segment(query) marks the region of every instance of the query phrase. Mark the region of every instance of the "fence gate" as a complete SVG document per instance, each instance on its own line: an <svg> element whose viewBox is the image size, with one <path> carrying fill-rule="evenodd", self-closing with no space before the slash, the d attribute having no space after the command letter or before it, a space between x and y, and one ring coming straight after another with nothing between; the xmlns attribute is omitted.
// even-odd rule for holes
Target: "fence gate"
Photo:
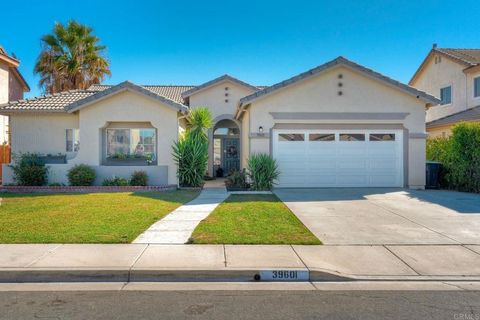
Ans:
<svg viewBox="0 0 480 320"><path fill-rule="evenodd" d="M2 179L3 175L2 168L3 166L2 165L6 163L10 163L11 159L10 145L3 144L5 145L0 145L0 182Z"/></svg>

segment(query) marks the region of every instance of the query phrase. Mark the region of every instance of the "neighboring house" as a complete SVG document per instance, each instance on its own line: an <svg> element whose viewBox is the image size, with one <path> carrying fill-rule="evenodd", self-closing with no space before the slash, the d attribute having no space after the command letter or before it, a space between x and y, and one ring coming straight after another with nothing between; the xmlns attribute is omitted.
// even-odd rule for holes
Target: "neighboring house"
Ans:
<svg viewBox="0 0 480 320"><path fill-rule="evenodd" d="M134 170L146 170L152 184L177 184L176 167L172 157L172 146L183 126L185 113L192 107L205 106L213 112L214 126L209 133L210 144L208 172L214 176L220 167L225 172L246 167L249 154L261 152L271 154L278 162L281 173L279 187L402 187L423 188L425 184L425 109L440 102L436 98L343 58L339 58L269 87L257 87L226 75L197 86L139 86L127 81L115 86L96 85L86 90L71 91L24 101L14 102L1 107L0 114L11 115L13 152L38 152L46 154L67 154L67 163L50 165L49 181L66 183L66 171L76 164L83 163L93 166L98 172L97 185L103 178L113 175L128 177ZM6 166L5 182L12 182L11 169Z"/></svg>
<svg viewBox="0 0 480 320"><path fill-rule="evenodd" d="M24 92L28 92L30 89L24 78L23 78L18 69L20 62L13 56L8 55L6 51L0 46L0 105L11 101L23 99ZM8 143L8 116L0 116L0 144Z"/></svg>
<svg viewBox="0 0 480 320"><path fill-rule="evenodd" d="M464 49L438 48L435 44L412 78L409 83L412 86L436 96L440 97L441 103L428 109L426 118L427 122L426 126L429 136L435 137L440 136L448 136L451 132L451 127L460 122L465 122L480 121L480 49Z"/></svg>

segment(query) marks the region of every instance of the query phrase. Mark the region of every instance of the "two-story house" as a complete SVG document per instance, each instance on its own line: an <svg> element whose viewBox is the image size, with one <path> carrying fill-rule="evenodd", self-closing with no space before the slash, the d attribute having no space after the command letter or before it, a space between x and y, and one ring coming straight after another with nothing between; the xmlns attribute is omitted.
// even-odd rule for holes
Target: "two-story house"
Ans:
<svg viewBox="0 0 480 320"><path fill-rule="evenodd" d="M8 55L6 51L0 46L0 104L3 104L12 101L23 99L24 92L28 92L30 89L27 83L21 74L18 69L20 62L15 56ZM2 115L0 118L0 144L4 144L9 142L8 133L8 117Z"/></svg>
<svg viewBox="0 0 480 320"><path fill-rule="evenodd" d="M415 73L408 85L410 85L440 98L441 104L428 108L426 118L426 129L430 137L447 136L451 133L451 129L456 123L463 122L480 121L480 49L463 49L439 48L434 44L429 53Z"/></svg>

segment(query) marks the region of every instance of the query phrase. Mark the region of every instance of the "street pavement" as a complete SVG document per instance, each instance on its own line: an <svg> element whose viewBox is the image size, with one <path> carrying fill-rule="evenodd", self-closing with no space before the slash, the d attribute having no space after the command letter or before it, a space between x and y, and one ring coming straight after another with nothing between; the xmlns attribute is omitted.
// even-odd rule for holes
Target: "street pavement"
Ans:
<svg viewBox="0 0 480 320"><path fill-rule="evenodd" d="M437 319L449 319L474 320L480 318L480 292L476 291L318 291L292 290L256 291L249 290L229 291L221 290L199 291L134 291L42 291L0 292L0 319L72 319L146 319L260 319L264 320L295 319Z"/></svg>

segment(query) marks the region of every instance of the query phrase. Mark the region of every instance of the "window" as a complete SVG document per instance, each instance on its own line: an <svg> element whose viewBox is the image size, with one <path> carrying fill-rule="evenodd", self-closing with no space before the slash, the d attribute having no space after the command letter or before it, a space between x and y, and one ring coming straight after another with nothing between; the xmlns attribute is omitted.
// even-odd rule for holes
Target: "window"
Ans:
<svg viewBox="0 0 480 320"><path fill-rule="evenodd" d="M475 98L480 97L480 76L475 78L474 79L474 96Z"/></svg>
<svg viewBox="0 0 480 320"><path fill-rule="evenodd" d="M309 141L335 141L335 134L309 134Z"/></svg>
<svg viewBox="0 0 480 320"><path fill-rule="evenodd" d="M452 88L453 87L449 86L440 89L440 95L441 105L451 104L452 100Z"/></svg>
<svg viewBox="0 0 480 320"><path fill-rule="evenodd" d="M377 133L373 134L370 134L369 138L371 142L372 141L395 141L395 134L383 133Z"/></svg>
<svg viewBox="0 0 480 320"><path fill-rule="evenodd" d="M340 136L340 141L365 141L365 135L363 134L353 134L341 133Z"/></svg>
<svg viewBox="0 0 480 320"><path fill-rule="evenodd" d="M303 134L279 134L279 141L304 141L305 139L305 135Z"/></svg>
<svg viewBox="0 0 480 320"><path fill-rule="evenodd" d="M66 152L77 152L79 149L79 129L66 129Z"/></svg>
<svg viewBox="0 0 480 320"><path fill-rule="evenodd" d="M156 131L152 128L145 128L137 129L131 128L129 129L106 129L106 156L107 160L131 160L152 162L156 160Z"/></svg>

